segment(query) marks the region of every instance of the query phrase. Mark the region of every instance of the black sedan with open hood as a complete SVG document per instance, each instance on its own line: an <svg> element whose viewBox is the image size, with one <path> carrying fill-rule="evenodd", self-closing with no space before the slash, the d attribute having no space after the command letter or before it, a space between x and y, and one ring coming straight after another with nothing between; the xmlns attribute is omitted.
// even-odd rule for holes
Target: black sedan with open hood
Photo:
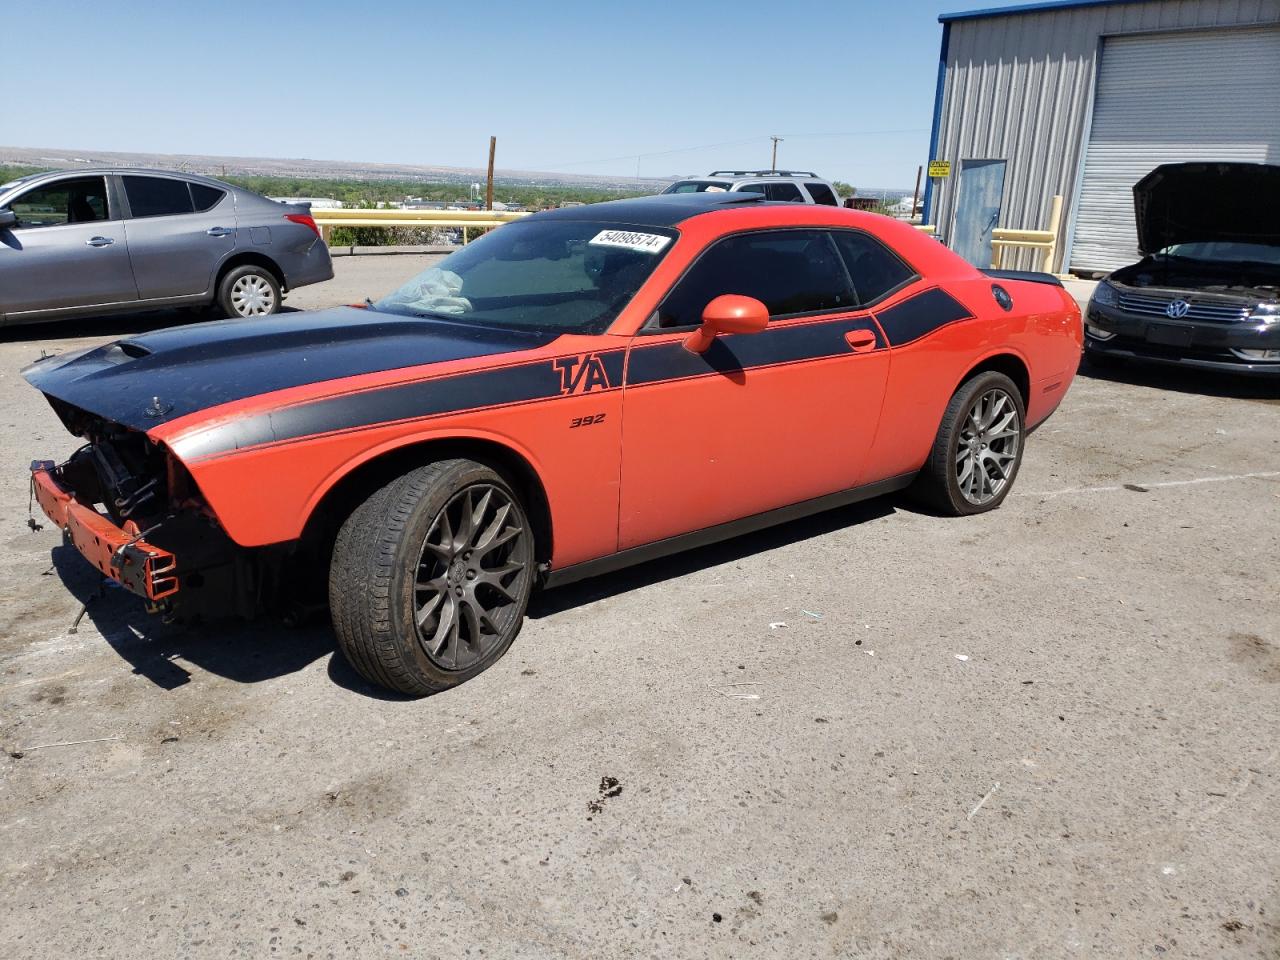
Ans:
<svg viewBox="0 0 1280 960"><path fill-rule="evenodd" d="M1158 167L1133 187L1139 249L1144 259L1117 271L1099 283L1088 305L1085 344L1086 357L1096 364L1120 360L1136 360L1280 377L1280 165L1215 162L1171 164Z"/></svg>

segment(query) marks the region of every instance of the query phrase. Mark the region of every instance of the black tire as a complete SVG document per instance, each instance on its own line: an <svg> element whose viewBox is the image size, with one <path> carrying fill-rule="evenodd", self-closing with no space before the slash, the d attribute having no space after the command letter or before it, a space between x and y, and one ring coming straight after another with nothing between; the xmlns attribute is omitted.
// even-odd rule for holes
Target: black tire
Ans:
<svg viewBox="0 0 1280 960"><path fill-rule="evenodd" d="M279 311L282 304L281 283L268 268L251 263L230 269L220 280L216 294L216 303L223 316L230 318L250 318L270 315ZM260 309L257 304L264 304Z"/></svg>
<svg viewBox="0 0 1280 960"><path fill-rule="evenodd" d="M448 689L482 672L504 655L521 628L535 573L533 534L521 500L504 478L486 465L467 460L455 459L435 462L406 473L377 490L348 517L337 535L330 567L329 590L331 614L340 649L356 671L371 682L408 695L423 696ZM471 544L446 557L447 544ZM429 604L436 613L428 613L420 631L419 615ZM492 530L496 546L478 540ZM481 518L466 524L466 515ZM446 624L446 610L454 620Z"/></svg>
<svg viewBox="0 0 1280 960"><path fill-rule="evenodd" d="M955 516L973 515L995 509L1002 503L1015 481L1025 447L1025 403L1020 391L1009 377L992 370L975 375L960 386L946 408L932 450L911 491L922 502L944 514ZM999 394L1005 395L1015 414L1012 439L1002 436L1009 428L1002 429L1000 439L991 439L970 429L970 416L978 402ZM984 488L976 501L962 486L961 443L971 458L968 464L970 471L985 470L987 479L992 475L981 458L988 458L997 472L1004 470L1003 484L986 500ZM998 458L1007 456L1012 449L1012 459L1001 468ZM992 437L1002 414L993 416Z"/></svg>

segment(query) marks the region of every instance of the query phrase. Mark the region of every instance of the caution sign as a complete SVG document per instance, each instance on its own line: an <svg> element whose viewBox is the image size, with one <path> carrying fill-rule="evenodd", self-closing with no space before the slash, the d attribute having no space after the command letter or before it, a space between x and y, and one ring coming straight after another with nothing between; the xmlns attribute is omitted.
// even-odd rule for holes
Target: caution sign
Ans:
<svg viewBox="0 0 1280 960"><path fill-rule="evenodd" d="M951 168L951 162L942 160L931 160L928 164L928 178L945 178L950 176Z"/></svg>

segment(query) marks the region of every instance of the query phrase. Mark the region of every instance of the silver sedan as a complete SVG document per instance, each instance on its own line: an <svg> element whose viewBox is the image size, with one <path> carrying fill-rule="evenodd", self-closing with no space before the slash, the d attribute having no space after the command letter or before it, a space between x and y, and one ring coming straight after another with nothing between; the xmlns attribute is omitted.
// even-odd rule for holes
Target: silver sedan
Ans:
<svg viewBox="0 0 1280 960"><path fill-rule="evenodd" d="M194 175L135 169L88 169L37 174L0 185L0 322L7 325L124 311L215 305L228 317L254 317L277 312L288 289L333 278L331 258L306 204L284 204L227 183Z"/></svg>

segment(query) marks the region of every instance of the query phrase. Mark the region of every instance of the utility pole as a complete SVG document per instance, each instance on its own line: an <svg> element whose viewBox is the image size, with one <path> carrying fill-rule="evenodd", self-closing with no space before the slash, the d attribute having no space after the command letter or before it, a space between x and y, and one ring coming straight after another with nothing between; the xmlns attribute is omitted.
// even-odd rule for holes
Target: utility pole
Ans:
<svg viewBox="0 0 1280 960"><path fill-rule="evenodd" d="M494 174L494 165L496 146L496 136L490 136L486 196L486 210L493 210Z"/></svg>
<svg viewBox="0 0 1280 960"><path fill-rule="evenodd" d="M918 202L923 168L922 166L918 166L916 182L912 205L908 218L909 222L914 220L916 206Z"/></svg>
<svg viewBox="0 0 1280 960"><path fill-rule="evenodd" d="M777 144L784 139L775 135L769 137L772 141L772 151L771 170L777 170Z"/></svg>

